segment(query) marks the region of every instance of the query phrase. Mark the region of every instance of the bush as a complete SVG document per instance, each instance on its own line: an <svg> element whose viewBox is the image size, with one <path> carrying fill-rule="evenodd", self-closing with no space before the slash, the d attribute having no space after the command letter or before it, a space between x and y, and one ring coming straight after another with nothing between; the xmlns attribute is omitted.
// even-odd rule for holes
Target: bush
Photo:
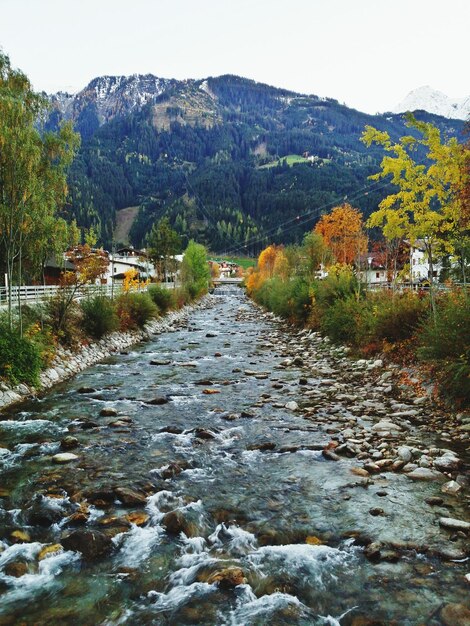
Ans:
<svg viewBox="0 0 470 626"><path fill-rule="evenodd" d="M421 326L418 336L420 347L418 351L418 357L435 365L443 392L463 406L470 406L470 295L457 291L440 297L437 303L437 309L436 322L430 317Z"/></svg>
<svg viewBox="0 0 470 626"><path fill-rule="evenodd" d="M338 300L344 300L359 292L359 284L355 275L349 266L335 266L329 269L330 272L328 276L322 280L314 281L313 286L315 300L317 308L325 310L332 305Z"/></svg>
<svg viewBox="0 0 470 626"><path fill-rule="evenodd" d="M297 324L305 323L309 315L311 302L311 297L308 284L301 278L284 281L277 277L266 281L252 294L257 302L272 312Z"/></svg>
<svg viewBox="0 0 470 626"><path fill-rule="evenodd" d="M50 299L47 306L48 320L53 333L58 339L61 344L74 348L78 348L83 339L82 327L81 323L83 314L81 308L78 303L74 301L68 305L65 292L60 292Z"/></svg>
<svg viewBox="0 0 470 626"><path fill-rule="evenodd" d="M8 380L14 384L25 383L37 386L39 383L39 374L41 367L41 357L39 348L31 341L24 337L20 337L19 333L15 330L10 330L7 325L2 323L0 326L0 376Z"/></svg>
<svg viewBox="0 0 470 626"><path fill-rule="evenodd" d="M120 330L126 330L140 328L144 326L146 322L152 318L157 316L159 311L155 303L153 302L148 293L141 293L129 292L118 297L117 304L117 311L120 321Z"/></svg>
<svg viewBox="0 0 470 626"><path fill-rule="evenodd" d="M356 346L362 346L369 342L373 318L369 303L365 300L359 300L354 296L347 297L349 298L336 300L320 318L320 328L334 343L347 343Z"/></svg>
<svg viewBox="0 0 470 626"><path fill-rule="evenodd" d="M384 339L392 343L405 340L411 338L416 331L422 321L427 315L429 311L429 299L418 296L415 292L408 291L400 294L395 294L388 292L368 295L373 304L375 313L374 334L376 339Z"/></svg>
<svg viewBox="0 0 470 626"><path fill-rule="evenodd" d="M167 288L160 285L151 285L148 290L148 292L152 300L157 306L161 313L165 313L169 310L175 306L175 299L174 295L173 290Z"/></svg>
<svg viewBox="0 0 470 626"><path fill-rule="evenodd" d="M99 295L81 302L81 306L83 313L82 324L83 328L88 335L96 339L100 339L105 335L118 329L120 324L115 306L112 300L104 296Z"/></svg>

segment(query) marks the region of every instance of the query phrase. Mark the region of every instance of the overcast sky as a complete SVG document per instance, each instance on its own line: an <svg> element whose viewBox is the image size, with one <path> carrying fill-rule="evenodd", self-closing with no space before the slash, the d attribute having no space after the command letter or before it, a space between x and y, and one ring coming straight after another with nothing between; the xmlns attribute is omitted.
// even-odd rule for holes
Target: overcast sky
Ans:
<svg viewBox="0 0 470 626"><path fill-rule="evenodd" d="M16 67L20 67L31 79L36 90L53 91L79 91L95 76L146 73L168 78L200 78L229 73L305 93L331 97L361 110L373 113L391 109L413 89L429 84L454 98L470 95L469 61L470 2L466 0L48 0L0 0L0 45Z"/></svg>

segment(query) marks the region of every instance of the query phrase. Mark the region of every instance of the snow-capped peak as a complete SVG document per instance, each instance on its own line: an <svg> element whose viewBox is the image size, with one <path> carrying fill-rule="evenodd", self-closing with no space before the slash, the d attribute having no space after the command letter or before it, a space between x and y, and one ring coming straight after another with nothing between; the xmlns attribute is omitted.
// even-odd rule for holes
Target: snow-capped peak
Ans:
<svg viewBox="0 0 470 626"><path fill-rule="evenodd" d="M470 96L459 99L451 99L445 94L429 86L423 86L410 92L402 102L393 109L393 113L400 113L408 111L423 110L433 114L440 115L452 119L468 119L470 115Z"/></svg>

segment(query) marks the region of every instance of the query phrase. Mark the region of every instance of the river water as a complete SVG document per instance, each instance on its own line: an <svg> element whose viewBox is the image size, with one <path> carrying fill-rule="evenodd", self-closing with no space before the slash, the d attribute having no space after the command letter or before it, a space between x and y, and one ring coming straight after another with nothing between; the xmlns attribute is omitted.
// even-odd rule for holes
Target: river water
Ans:
<svg viewBox="0 0 470 626"><path fill-rule="evenodd" d="M446 542L450 533L438 529L436 511L422 503L425 497L440 495L439 483L417 484L398 474L384 473L370 481L350 473L357 460L328 461L320 451L332 438L323 427L284 406L292 400L302 403L302 393L318 384L313 375L304 386L298 380L307 374L294 366L279 368L286 354L270 342L279 327L256 310L242 295L214 296L211 308L195 311L186 324L93 367L39 399L2 414L0 424L0 495L0 624L162 624L291 625L440 624L439 608L448 603L463 603L468 596L468 562L444 561L408 548L376 564L365 558L363 545L372 539L388 540L408 546ZM77 530L94 529L113 539L111 549L102 555L85 559L76 550L55 548L44 559L41 550ZM77 460L61 466L52 460L65 436L78 438ZM183 526L172 533L164 520L169 511ZM125 503L116 488L130 488L137 500ZM381 506L387 515L370 516L370 508ZM228 568L236 580L218 583ZM22 564L21 576L12 575L11 564ZM116 409L117 417L99 415L105 409ZM169 402L150 404L157 397ZM18 529L27 535L13 537Z"/></svg>

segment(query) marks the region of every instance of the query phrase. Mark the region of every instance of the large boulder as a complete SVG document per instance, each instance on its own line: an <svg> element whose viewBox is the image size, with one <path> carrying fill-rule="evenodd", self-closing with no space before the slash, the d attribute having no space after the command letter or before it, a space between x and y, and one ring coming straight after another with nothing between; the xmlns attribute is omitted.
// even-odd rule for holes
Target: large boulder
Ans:
<svg viewBox="0 0 470 626"><path fill-rule="evenodd" d="M89 561L93 561L110 553L113 547L112 539L101 532L94 530L76 530L63 538L61 542L65 549L80 552L85 560Z"/></svg>

